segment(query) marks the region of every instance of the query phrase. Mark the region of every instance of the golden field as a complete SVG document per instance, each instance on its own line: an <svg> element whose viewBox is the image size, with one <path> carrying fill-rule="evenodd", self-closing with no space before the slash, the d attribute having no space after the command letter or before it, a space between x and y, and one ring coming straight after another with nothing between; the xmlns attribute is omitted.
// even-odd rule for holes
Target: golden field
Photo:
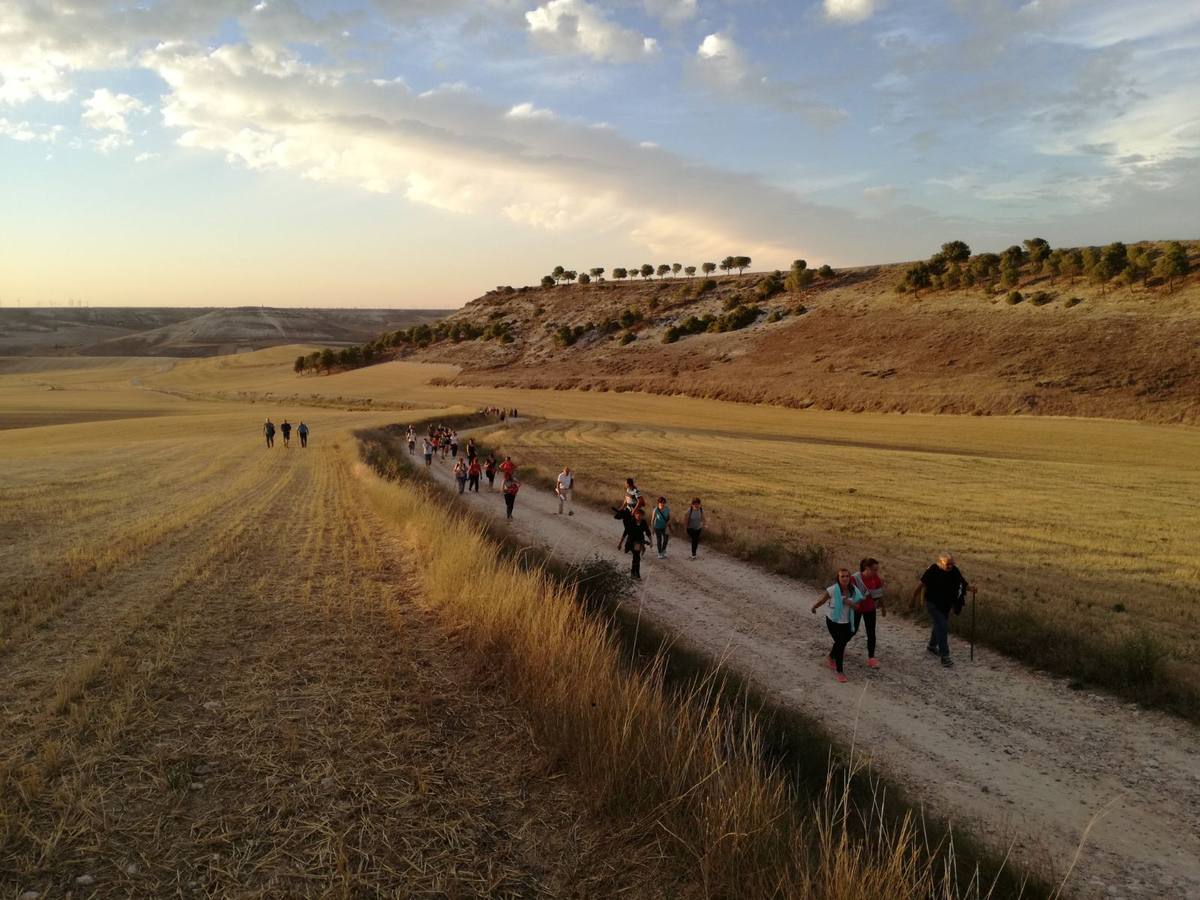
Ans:
<svg viewBox="0 0 1200 900"><path fill-rule="evenodd" d="M890 587L907 598L919 574L939 549L950 548L982 592L980 630L1009 651L1065 673L1111 684L1137 675L1150 652L1159 675L1178 685L1192 684L1200 670L1200 640L1189 626L1194 611L1190 588L1200 576L1200 549L1192 536L1200 532L1200 433L1189 427L1106 420L1035 417L897 415L799 410L646 394L433 386L427 381L452 375L453 367L393 362L324 377L296 377L289 369L297 348L280 348L233 358L188 361L147 377L146 384L214 399L326 398L343 404L517 406L527 421L494 431L489 440L547 473L567 463L577 470L581 494L616 502L627 474L652 493L667 493L678 510L689 496L701 495L713 522L740 546L779 545L790 548L826 547L831 561L852 566L866 554L881 558ZM1096 655L1109 646L1118 655L1149 634L1154 646L1118 666ZM1092 642L1063 651L1063 642L1078 639Z"/></svg>

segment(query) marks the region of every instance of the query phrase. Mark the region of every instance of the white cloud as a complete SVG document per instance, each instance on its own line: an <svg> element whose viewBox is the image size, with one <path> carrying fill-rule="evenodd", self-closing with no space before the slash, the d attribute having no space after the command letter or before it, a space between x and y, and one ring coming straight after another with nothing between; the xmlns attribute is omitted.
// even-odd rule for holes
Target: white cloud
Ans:
<svg viewBox="0 0 1200 900"><path fill-rule="evenodd" d="M141 163L160 158L160 154L153 152L143 152L136 155L134 158L134 163Z"/></svg>
<svg viewBox="0 0 1200 900"><path fill-rule="evenodd" d="M0 116L0 135L19 142L29 142L52 143L56 142L63 129L62 125L47 126L30 123L26 121L14 122Z"/></svg>
<svg viewBox="0 0 1200 900"><path fill-rule="evenodd" d="M871 17L876 12L881 0L824 0L824 11L827 18L834 21L850 24L861 22Z"/></svg>
<svg viewBox="0 0 1200 900"><path fill-rule="evenodd" d="M546 120L555 118L555 114L551 110L535 107L531 102L525 102L513 106L509 110L506 115L511 118L526 119L541 119Z"/></svg>
<svg viewBox="0 0 1200 900"><path fill-rule="evenodd" d="M124 133L113 131L96 140L92 141L92 146L97 150L106 155L118 149L132 145L132 140Z"/></svg>
<svg viewBox="0 0 1200 900"><path fill-rule="evenodd" d="M124 134L128 132L126 116L132 113L144 113L148 108L138 99L123 93L116 94L105 88L94 90L93 96L83 102L85 110L81 120L89 127L96 130L107 130Z"/></svg>
<svg viewBox="0 0 1200 900"><path fill-rule="evenodd" d="M697 47L693 70L705 84L719 91L790 114L802 115L814 124L828 125L838 123L846 117L846 113L815 98L798 84L770 79L761 68L748 62L743 52L730 35L718 32L707 35Z"/></svg>
<svg viewBox="0 0 1200 900"><path fill-rule="evenodd" d="M614 62L632 62L654 55L659 48L656 39L644 36L611 20L602 9L584 0L550 0L524 15L530 34L540 46L549 51L582 54L601 61Z"/></svg>

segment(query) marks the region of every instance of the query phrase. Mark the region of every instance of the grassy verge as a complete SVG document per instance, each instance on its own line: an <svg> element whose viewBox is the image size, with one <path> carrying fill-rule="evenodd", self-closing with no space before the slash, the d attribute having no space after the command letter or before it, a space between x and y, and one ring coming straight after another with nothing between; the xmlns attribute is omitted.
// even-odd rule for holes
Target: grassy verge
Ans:
<svg viewBox="0 0 1200 900"><path fill-rule="evenodd" d="M1167 646L1146 626L1129 628L1117 633L1090 627L1087 609L1076 603L1040 604L1031 600L986 599L977 611L976 642L1047 672L1070 679L1072 689L1097 688L1147 707L1160 709L1200 724L1200 687L1184 666L1173 660ZM705 529L704 544L777 574L809 581L827 578L834 565L827 549L816 542L793 547L767 528L753 530L718 524ZM578 481L574 494L577 501L600 508L611 506L615 497ZM534 464L521 463L521 479L552 489L557 471L546 471ZM907 585L902 593L891 592L889 609L916 618L924 617L923 610L911 608ZM970 608L961 617L951 617L950 631L962 641L969 637ZM498 450L484 433L481 447Z"/></svg>
<svg viewBox="0 0 1200 900"><path fill-rule="evenodd" d="M526 552L508 553L438 487L413 474L397 434L364 433L364 458L382 478L368 482L367 491L378 511L402 531L422 569L425 593L529 714L539 739L606 812L660 831L696 869L708 895L750 897L989 897L1048 894L944 826L924 821L889 788L837 749L820 729L792 713L772 708L745 685L715 670L708 660L676 644L669 648L643 623L622 629L612 570L552 570ZM586 606L615 614L587 615ZM628 653L632 639L644 652Z"/></svg>

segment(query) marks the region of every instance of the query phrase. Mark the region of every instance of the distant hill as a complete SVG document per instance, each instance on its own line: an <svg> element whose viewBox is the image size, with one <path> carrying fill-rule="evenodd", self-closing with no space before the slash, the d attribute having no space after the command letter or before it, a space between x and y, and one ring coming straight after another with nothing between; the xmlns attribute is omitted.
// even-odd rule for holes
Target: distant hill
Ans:
<svg viewBox="0 0 1200 900"><path fill-rule="evenodd" d="M305 309L250 307L225 308L0 308L0 356L59 355L102 356L198 356L227 354L285 344L349 345L368 340L381 331L393 330L436 319L447 314L448 310L370 309Z"/></svg>
<svg viewBox="0 0 1200 900"><path fill-rule="evenodd" d="M1187 242L1193 272L1169 290L1159 283L1101 286L1085 279L1022 271L1017 297L997 286L896 293L908 263L843 270L797 290L759 295L765 273L720 276L704 290L702 277L495 290L471 302L439 324L443 338L413 352L409 343L385 336L407 358L462 365L455 383L667 393L818 409L993 415L1023 413L1200 423L1200 242ZM720 333L724 325L748 325ZM678 340L663 342L672 328Z"/></svg>

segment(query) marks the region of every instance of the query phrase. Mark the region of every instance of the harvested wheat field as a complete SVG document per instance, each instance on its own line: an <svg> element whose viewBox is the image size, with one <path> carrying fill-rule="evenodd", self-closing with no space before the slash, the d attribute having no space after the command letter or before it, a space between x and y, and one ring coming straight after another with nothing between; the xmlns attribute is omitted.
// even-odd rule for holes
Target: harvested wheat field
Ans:
<svg viewBox="0 0 1200 900"><path fill-rule="evenodd" d="M653 839L597 816L538 747L523 716L477 669L418 599L411 566L357 495L348 415L324 414L308 450L261 447L258 414L250 408L235 413L204 413L10 430L0 434L6 486L0 499L0 566L6 574L0 607L0 683L5 684L0 727L0 894L51 896L688 896L688 882Z"/></svg>

